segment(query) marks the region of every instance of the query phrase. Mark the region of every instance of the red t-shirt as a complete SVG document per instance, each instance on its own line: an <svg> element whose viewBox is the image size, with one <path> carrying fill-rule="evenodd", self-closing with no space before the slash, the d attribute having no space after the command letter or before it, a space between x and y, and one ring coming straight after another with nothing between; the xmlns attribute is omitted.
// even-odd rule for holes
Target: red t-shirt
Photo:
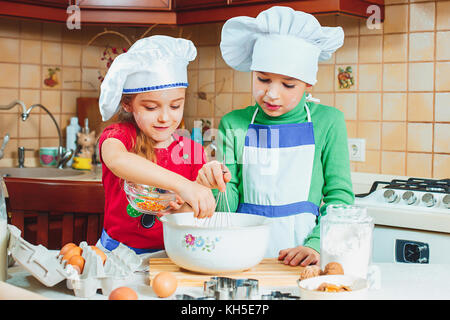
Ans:
<svg viewBox="0 0 450 320"><path fill-rule="evenodd" d="M141 216L137 217L131 217L127 212L127 207L129 203L123 188L123 180L113 174L103 162L101 156L102 166L102 181L105 191L105 201L104 228L106 232L110 237L131 247L142 249L164 249L162 224L157 218L151 228L145 228L141 223ZM206 161L206 155L201 144L195 142L188 138L173 134L175 141L167 148L155 149L157 164L171 171L179 174L190 180L195 181L197 177L198 172ZM99 140L99 150L101 150L102 144L107 138L115 138L121 141L129 152L133 152L136 139L136 129L132 123L117 123L107 127L102 133Z"/></svg>

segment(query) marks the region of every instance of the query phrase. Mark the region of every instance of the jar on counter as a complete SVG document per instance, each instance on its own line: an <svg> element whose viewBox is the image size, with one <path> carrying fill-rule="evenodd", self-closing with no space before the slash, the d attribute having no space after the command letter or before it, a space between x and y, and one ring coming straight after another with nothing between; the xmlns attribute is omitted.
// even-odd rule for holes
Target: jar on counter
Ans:
<svg viewBox="0 0 450 320"><path fill-rule="evenodd" d="M366 279L368 274L372 254L374 221L367 213L367 208L354 205L329 205L327 208L327 214L320 219L320 240L321 246L320 250L322 271L329 262L339 262L342 266L346 275L351 275Z"/></svg>

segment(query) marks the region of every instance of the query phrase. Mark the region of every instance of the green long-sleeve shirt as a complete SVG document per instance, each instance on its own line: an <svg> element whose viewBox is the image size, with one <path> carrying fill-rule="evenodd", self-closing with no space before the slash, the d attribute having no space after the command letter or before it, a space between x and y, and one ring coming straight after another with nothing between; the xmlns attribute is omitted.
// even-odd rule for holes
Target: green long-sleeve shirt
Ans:
<svg viewBox="0 0 450 320"><path fill-rule="evenodd" d="M343 113L335 108L306 101L305 94L299 104L292 110L278 117L272 117L267 115L258 104L242 109L234 110L223 117L219 125L218 150L217 159L222 160L225 151L225 162L231 173L232 177L227 186L228 203L232 212L237 210L239 203L243 201L242 156L246 133L256 108L260 108L255 119L254 123L263 125L301 123L307 121L307 114L304 106L305 102L309 108L314 129L315 141L315 151L311 185L308 200L320 207L316 226L305 240L304 245L320 252L320 217L326 214L326 206L333 203L353 204L354 198L352 188L347 140L347 132ZM218 211L228 211L224 200L218 204ZM301 165L301 158L298 163Z"/></svg>

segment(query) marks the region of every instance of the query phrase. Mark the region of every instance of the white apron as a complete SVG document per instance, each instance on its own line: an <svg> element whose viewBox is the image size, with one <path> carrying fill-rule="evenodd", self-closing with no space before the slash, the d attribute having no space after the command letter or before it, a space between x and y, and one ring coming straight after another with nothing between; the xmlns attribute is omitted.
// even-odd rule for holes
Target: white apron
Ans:
<svg viewBox="0 0 450 320"><path fill-rule="evenodd" d="M309 109L305 103L308 122L304 123L273 125L263 125L253 124L258 108L256 109L246 135L243 153L243 194L244 202L239 204L237 212L262 215L273 219L271 226L271 238L265 257L278 257L280 250L303 245L305 239L310 233L316 224L316 218L319 214L318 206L308 201L314 158L315 147L313 126Z"/></svg>

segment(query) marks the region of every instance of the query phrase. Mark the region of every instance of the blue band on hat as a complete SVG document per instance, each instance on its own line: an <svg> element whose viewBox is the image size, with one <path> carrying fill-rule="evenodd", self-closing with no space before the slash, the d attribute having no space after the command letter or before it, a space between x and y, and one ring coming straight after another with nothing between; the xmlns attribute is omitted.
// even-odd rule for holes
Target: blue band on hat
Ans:
<svg viewBox="0 0 450 320"><path fill-rule="evenodd" d="M123 93L136 93L150 91L164 89L168 88L181 87L188 87L188 83L186 82L182 82L180 83L176 83L161 85L154 86L148 87L137 88L129 89L123 89Z"/></svg>

